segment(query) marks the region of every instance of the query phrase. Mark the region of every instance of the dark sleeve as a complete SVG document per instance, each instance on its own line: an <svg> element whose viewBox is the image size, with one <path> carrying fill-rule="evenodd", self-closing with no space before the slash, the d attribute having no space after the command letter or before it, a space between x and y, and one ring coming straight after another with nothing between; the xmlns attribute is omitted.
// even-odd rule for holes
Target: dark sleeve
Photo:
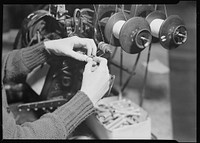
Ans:
<svg viewBox="0 0 200 143"><path fill-rule="evenodd" d="M94 107L92 103L88 97L83 92L79 91L69 102L63 105L56 110L52 113L49 113L45 114L39 119L33 122L27 122L20 126L21 125L16 125L15 121L12 115L8 114L5 108L3 106L3 138L6 139L59 139L66 139L73 130L84 120L90 115L94 112Z"/></svg>
<svg viewBox="0 0 200 143"><path fill-rule="evenodd" d="M26 48L11 51L6 55L3 58L4 61L3 62L4 64L2 66L4 77L3 81L11 81L18 82L22 79L30 72L36 67L41 64L47 61L49 55L47 51L45 50L45 46L43 42L42 42Z"/></svg>

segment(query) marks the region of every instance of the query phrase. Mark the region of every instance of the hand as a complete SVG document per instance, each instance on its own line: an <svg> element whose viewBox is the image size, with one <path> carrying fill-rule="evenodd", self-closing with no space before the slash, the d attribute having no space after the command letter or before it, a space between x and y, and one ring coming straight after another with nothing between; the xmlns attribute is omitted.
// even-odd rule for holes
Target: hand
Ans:
<svg viewBox="0 0 200 143"><path fill-rule="evenodd" d="M110 77L109 72L107 65L107 60L104 58L99 57L95 57L92 61L91 57L88 61L88 62L85 67L83 74L83 78L82 82L81 91L82 91L86 94L87 94L91 101L92 101L93 105L95 105L97 101L101 99L108 90L109 88L109 81ZM97 66L95 67L93 67L93 65ZM97 64L93 64L95 63L93 62L97 63Z"/></svg>
<svg viewBox="0 0 200 143"><path fill-rule="evenodd" d="M81 38L77 36L72 36L74 37L70 37L62 39L46 41L44 43L47 51L51 53L53 53L60 56L67 56L71 57L80 61L86 61L89 55L90 56L96 56L96 54L97 48L93 39L83 38ZM87 55L84 55L73 50L77 48L83 48L87 49Z"/></svg>

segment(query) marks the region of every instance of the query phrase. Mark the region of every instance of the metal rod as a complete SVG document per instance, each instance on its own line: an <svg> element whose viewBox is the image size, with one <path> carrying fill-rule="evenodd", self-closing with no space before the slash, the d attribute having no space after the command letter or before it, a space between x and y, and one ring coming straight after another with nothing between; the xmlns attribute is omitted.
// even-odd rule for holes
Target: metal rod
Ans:
<svg viewBox="0 0 200 143"><path fill-rule="evenodd" d="M117 51L117 48L115 48L112 56L111 59L113 59Z"/></svg>
<svg viewBox="0 0 200 143"><path fill-rule="evenodd" d="M150 56L151 48L151 44L150 44L148 52L147 61L146 69L145 70L145 74L143 82L143 86L141 90L140 99L140 104L138 105L142 106L143 102L144 95L145 93L146 83L148 71L148 67Z"/></svg>
<svg viewBox="0 0 200 143"><path fill-rule="evenodd" d="M122 84L123 72L122 67L123 69L123 51L121 47L120 54L120 91L121 93ZM122 98L122 94L119 94L119 100L123 99Z"/></svg>
<svg viewBox="0 0 200 143"><path fill-rule="evenodd" d="M131 74L131 71L127 68L122 67L124 68L121 69L125 71L129 74ZM111 64L119 68L121 67L116 63L113 61L111 61L110 64Z"/></svg>
<svg viewBox="0 0 200 143"><path fill-rule="evenodd" d="M186 35L179 33L176 35L186 38L187 36Z"/></svg>
<svg viewBox="0 0 200 143"><path fill-rule="evenodd" d="M131 73L130 76L129 76L121 89L122 93L128 84L133 75L135 75L136 66L137 66L139 60L140 54L142 52L138 53L136 60Z"/></svg>
<svg viewBox="0 0 200 143"><path fill-rule="evenodd" d="M122 71L123 65L123 50L121 48L120 53L120 88L122 85L122 78L123 74L122 76L123 73L123 69Z"/></svg>

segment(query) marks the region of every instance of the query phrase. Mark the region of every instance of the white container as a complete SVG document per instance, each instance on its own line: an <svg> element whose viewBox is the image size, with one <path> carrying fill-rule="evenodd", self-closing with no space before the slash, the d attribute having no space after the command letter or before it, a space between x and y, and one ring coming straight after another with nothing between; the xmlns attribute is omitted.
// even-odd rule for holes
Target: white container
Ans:
<svg viewBox="0 0 200 143"><path fill-rule="evenodd" d="M141 122L131 125L126 126L112 130L112 131L105 128L102 124L96 117L94 114L87 118L86 121L86 122L89 127L99 139L151 139L151 120L146 111L145 111L136 104L133 103L134 108L135 107L140 108L141 112L141 118L147 118L147 119ZM97 103L110 103L110 102L118 100L118 97L106 97L108 98L104 98Z"/></svg>

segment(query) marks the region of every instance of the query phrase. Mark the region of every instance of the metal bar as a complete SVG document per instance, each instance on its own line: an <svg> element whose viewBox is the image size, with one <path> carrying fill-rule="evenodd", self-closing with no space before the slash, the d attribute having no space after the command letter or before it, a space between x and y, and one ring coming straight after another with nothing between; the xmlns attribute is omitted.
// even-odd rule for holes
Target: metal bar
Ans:
<svg viewBox="0 0 200 143"><path fill-rule="evenodd" d="M140 54L142 52L138 53L136 60L131 73L130 76L129 76L121 89L122 93L128 84L133 75L135 75L136 66L137 66L139 60Z"/></svg>
<svg viewBox="0 0 200 143"><path fill-rule="evenodd" d="M148 67L150 56L151 48L151 44L150 44L148 52L147 61L146 69L145 70L145 74L143 82L143 86L141 90L140 99L140 104L138 105L142 106L143 102L143 100L145 92L146 83L148 71Z"/></svg>
<svg viewBox="0 0 200 143"><path fill-rule="evenodd" d="M133 73L127 68L122 67L122 71L123 70L129 74ZM111 64L119 68L121 67L116 63L117 62L112 61L109 63Z"/></svg>

